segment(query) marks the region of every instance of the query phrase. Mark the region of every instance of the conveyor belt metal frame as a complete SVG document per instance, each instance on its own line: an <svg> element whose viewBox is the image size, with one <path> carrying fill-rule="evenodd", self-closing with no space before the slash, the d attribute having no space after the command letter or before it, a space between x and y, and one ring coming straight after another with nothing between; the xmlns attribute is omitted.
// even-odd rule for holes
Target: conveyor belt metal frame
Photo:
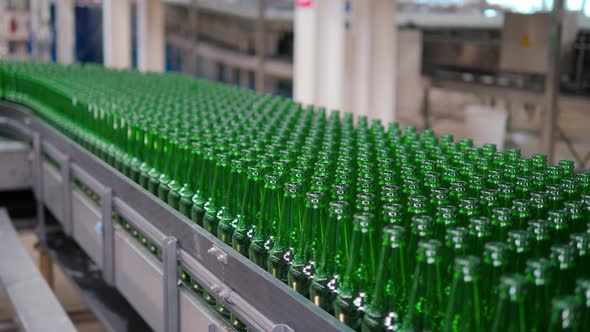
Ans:
<svg viewBox="0 0 590 332"><path fill-rule="evenodd" d="M36 159L35 166L36 190L39 207L43 207L43 152L58 162L63 182L70 183L70 174L79 179L101 196L103 251L103 275L106 283L115 284L114 235L117 229L111 217L112 209L129 221L163 250L162 265L165 308L164 331L179 331L180 293L177 284L177 266L178 262L212 295L252 329L277 332L282 331L337 331L350 329L329 314L325 312L203 229L101 160L38 118L26 109L13 103L0 102L0 125L12 123L32 134ZM67 212L60 220L67 231L71 232L71 212ZM69 192L62 197L64 209L71 211L71 187ZM208 328L214 330L221 327L214 324ZM43 225L44 221L41 213L39 223Z"/></svg>
<svg viewBox="0 0 590 332"><path fill-rule="evenodd" d="M76 331L72 322L35 265L23 246L15 230L5 209L0 208L0 263L0 280L15 313L15 317L19 323L19 327L24 331L31 332L72 332Z"/></svg>

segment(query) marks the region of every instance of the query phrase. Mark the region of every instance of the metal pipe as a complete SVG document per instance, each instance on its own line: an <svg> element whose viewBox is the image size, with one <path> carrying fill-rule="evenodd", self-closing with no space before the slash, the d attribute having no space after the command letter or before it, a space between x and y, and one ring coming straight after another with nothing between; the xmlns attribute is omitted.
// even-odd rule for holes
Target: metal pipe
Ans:
<svg viewBox="0 0 590 332"><path fill-rule="evenodd" d="M548 57L549 61L545 84L545 109L542 128L541 149L547 156L548 163L553 163L555 146L555 129L557 120L560 78L560 62L561 44L562 24L563 18L564 0L555 0L550 20L548 48L549 55Z"/></svg>

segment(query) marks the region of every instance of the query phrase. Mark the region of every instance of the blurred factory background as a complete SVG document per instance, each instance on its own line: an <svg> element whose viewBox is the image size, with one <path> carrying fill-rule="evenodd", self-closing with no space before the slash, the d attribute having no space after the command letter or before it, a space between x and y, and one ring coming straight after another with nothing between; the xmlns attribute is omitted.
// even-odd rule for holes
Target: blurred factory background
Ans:
<svg viewBox="0 0 590 332"><path fill-rule="evenodd" d="M508 0L190 0L0 0L0 57L69 63L97 63L112 67L156 71L172 71L293 98L300 102L399 122L475 138L476 142L489 141L504 147L520 147L526 156L536 152L547 153L551 159L574 159L578 168L587 168L590 160L589 115L585 111L590 91L590 1Z"/></svg>

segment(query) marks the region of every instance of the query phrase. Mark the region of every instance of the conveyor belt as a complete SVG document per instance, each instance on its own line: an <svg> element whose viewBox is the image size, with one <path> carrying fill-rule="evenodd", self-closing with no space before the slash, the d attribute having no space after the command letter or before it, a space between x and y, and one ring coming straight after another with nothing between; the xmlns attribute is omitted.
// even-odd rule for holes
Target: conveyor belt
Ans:
<svg viewBox="0 0 590 332"><path fill-rule="evenodd" d="M99 159L45 123L23 107L3 101L0 105L0 118L26 128L37 142L36 160L47 160L33 168L33 182L44 184L40 198L62 225L67 234L76 240L102 270L105 281L118 289L155 331L186 331L203 327L213 331L231 328L226 321L191 295L184 287L177 287L178 263L220 303L231 311L251 329L269 331L337 331L350 329L222 242ZM150 254L150 247L145 247L119 224L116 220L124 220L152 244L156 255ZM72 177L100 196L98 203L72 182ZM113 212L117 219L113 220Z"/></svg>

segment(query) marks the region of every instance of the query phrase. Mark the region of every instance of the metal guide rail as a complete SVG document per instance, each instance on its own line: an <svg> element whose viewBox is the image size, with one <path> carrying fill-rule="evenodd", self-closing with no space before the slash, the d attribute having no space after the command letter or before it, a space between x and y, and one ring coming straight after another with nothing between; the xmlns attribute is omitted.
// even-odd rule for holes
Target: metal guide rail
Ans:
<svg viewBox="0 0 590 332"><path fill-rule="evenodd" d="M44 204L62 225L65 233L74 238L100 268L105 281L120 291L155 331L187 331L205 327L210 331L231 330L230 323L191 291L191 283L197 283L221 305L251 329L257 331L351 331L348 327L278 280L138 185L19 105L0 101L0 127L8 127L32 139L34 148L33 181L38 204Z"/></svg>

